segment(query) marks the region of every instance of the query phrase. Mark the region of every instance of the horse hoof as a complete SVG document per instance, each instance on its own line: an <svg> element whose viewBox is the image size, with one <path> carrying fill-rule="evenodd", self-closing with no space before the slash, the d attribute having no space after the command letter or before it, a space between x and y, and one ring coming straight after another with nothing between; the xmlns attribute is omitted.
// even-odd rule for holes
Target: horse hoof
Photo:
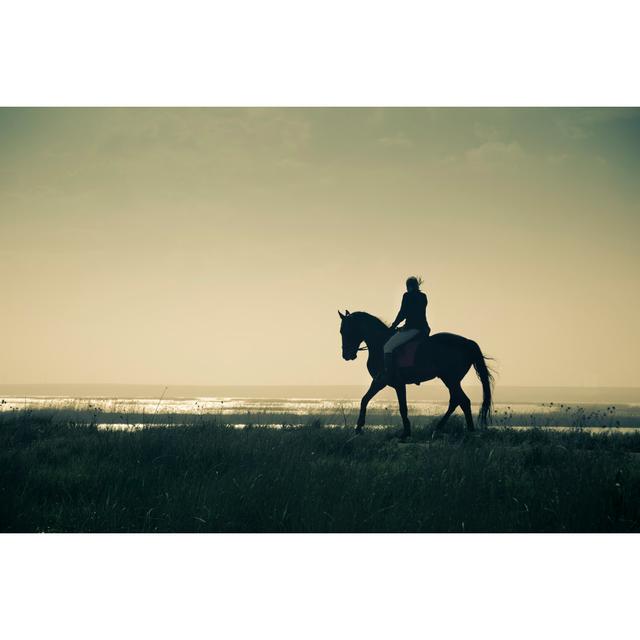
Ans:
<svg viewBox="0 0 640 640"><path fill-rule="evenodd" d="M361 426L357 426L355 429L355 433L358 435L362 435L363 431L362 427Z"/></svg>
<svg viewBox="0 0 640 640"><path fill-rule="evenodd" d="M406 440L410 438L411 434L403 431L399 433L398 432L397 436L401 442L405 442Z"/></svg>

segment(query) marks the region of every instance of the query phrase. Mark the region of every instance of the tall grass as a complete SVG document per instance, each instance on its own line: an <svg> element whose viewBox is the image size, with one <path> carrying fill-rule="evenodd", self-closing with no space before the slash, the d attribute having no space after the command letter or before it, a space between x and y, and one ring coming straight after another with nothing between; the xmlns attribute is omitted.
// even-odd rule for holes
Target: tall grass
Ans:
<svg viewBox="0 0 640 640"><path fill-rule="evenodd" d="M434 433L432 423L418 425L412 443L400 444L389 430L369 431L359 438L346 428L325 428L313 417L305 427L276 429L255 426L239 430L204 418L182 427L152 427L134 431L101 430L94 423L60 422L50 415L25 413L4 416L0 425L0 531L26 532L583 532L636 531L640 525L640 435L595 435L579 430L571 433L488 431L469 436L455 418L446 433Z"/></svg>

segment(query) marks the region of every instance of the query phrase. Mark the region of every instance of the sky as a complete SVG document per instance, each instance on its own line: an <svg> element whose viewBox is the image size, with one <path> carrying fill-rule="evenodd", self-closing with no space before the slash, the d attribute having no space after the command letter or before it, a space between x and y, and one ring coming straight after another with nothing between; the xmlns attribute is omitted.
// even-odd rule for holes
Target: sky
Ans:
<svg viewBox="0 0 640 640"><path fill-rule="evenodd" d="M0 383L117 383L170 385L369 384L363 356L350 363L341 360L338 309L365 310L391 322L398 310L407 275L423 276L432 332L451 331L476 340L498 369L498 384L548 386L640 386L639 291L640 273L640 109L250 109L0 109L0 285L2 293Z"/></svg>

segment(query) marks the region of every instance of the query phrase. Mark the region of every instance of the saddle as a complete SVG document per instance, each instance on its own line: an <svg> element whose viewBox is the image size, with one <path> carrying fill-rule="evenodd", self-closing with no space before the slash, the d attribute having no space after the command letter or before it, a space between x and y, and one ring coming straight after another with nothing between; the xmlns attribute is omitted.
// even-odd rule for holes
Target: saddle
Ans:
<svg viewBox="0 0 640 640"><path fill-rule="evenodd" d="M418 347L429 337L422 332L414 338L399 347L395 351L395 365L398 370L406 369L414 367L416 355Z"/></svg>

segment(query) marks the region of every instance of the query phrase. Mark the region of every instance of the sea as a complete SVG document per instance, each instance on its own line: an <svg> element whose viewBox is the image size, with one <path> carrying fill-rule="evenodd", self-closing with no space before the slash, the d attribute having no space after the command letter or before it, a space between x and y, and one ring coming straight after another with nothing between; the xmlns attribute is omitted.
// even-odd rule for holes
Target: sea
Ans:
<svg viewBox="0 0 640 640"><path fill-rule="evenodd" d="M208 420L240 428L248 426L293 427L315 424L350 427L355 425L361 397L367 386L327 385L217 386L89 384L28 384L24 385L0 385L0 416L5 418L17 413L50 413L55 419L92 423L102 428L129 429L156 426L193 424L194 420ZM548 428L629 429L640 428L640 388L606 387L521 387L496 385L494 392L494 407L492 424L494 428ZM445 412L449 394L441 384L425 383L408 387L409 415L414 425L427 424ZM367 414L367 425L377 428L401 424L394 391L387 388L371 401ZM476 414L482 398L481 386L467 385L465 390L472 400Z"/></svg>

